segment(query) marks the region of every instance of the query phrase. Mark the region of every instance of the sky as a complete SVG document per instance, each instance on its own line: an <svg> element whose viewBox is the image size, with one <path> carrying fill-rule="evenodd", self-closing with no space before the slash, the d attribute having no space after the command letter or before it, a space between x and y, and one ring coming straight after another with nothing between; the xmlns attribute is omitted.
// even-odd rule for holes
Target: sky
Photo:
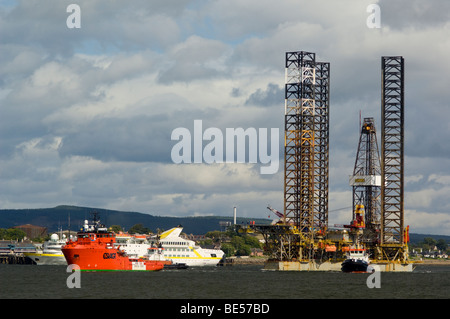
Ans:
<svg viewBox="0 0 450 319"><path fill-rule="evenodd" d="M381 128L381 56L400 55L405 58L405 222L413 233L450 235L450 127L449 123L450 79L450 3L446 0L421 1L417 0L344 0L340 1L266 0L164 1L134 0L130 1L104 0L0 0L0 208L36 208L73 205L139 212L163 216L232 216L235 205L239 216L255 218L275 217L265 208L268 204L283 212L284 156L284 111L285 51L307 51L316 53L316 61L330 62L330 137L329 224L348 223L351 219L352 192L348 180L353 170L359 136L359 117L373 117L379 132ZM203 131L213 127L223 133L223 143L227 128L255 128L260 141L265 140L259 129L279 128L279 169L273 174L261 174L262 161L239 163L175 163L171 154L178 140L172 139L172 132L179 127L191 132L193 145L196 120L201 121ZM372 3L380 7L379 27L371 28L367 21L374 12L367 9ZM70 4L78 4L79 12L74 11L67 9ZM203 147L212 141L200 142L192 147Z"/></svg>

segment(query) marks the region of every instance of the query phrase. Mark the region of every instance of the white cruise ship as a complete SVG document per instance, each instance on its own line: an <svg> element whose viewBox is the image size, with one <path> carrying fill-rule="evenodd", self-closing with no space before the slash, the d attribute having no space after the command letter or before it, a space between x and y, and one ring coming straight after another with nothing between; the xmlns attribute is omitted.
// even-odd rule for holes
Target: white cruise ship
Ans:
<svg viewBox="0 0 450 319"><path fill-rule="evenodd" d="M132 235L125 233L120 233L116 234L116 241L115 246L122 250L132 257L141 258L147 255L150 248L155 248L161 245L164 259L171 260L173 265L180 264L184 264L187 266L216 266L225 254L221 249L205 249L197 245L194 241L185 239L181 237L182 227L176 227L162 233L160 236L154 236L149 239L144 235Z"/></svg>
<svg viewBox="0 0 450 319"><path fill-rule="evenodd" d="M149 242L146 235L133 235L126 233L119 232L121 233L116 234L116 241L115 246L122 250L129 256L135 258L142 258L148 254L148 249L157 247Z"/></svg>
<svg viewBox="0 0 450 319"><path fill-rule="evenodd" d="M56 233L52 234L49 241L44 242L42 249L39 249L35 252L24 253L24 255L34 261L38 265L67 265L66 260L60 248L66 244L67 238L63 234L61 240Z"/></svg>
<svg viewBox="0 0 450 319"><path fill-rule="evenodd" d="M183 227L176 227L164 232L159 237L159 241L164 249L164 253L166 258L172 261L173 264L185 264L188 266L216 266L224 256L224 252L219 249L204 249L197 245L194 241L182 238L180 235L182 231Z"/></svg>

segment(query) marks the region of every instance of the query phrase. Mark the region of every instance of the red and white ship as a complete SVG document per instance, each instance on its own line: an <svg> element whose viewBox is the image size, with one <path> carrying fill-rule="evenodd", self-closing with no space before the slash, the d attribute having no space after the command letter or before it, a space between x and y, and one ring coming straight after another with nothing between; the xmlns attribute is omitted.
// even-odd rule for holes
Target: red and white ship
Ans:
<svg viewBox="0 0 450 319"><path fill-rule="evenodd" d="M120 246L115 246L116 238L114 233L107 230L105 226L101 224L97 217L97 213L93 213L93 224L89 225L87 221L83 227L82 231L78 232L76 241L68 241L66 245L61 248L68 264L75 264L79 266L81 271L155 271L163 269L164 265L168 263L165 259L162 253L162 248L148 248L148 254L142 257L129 257L124 250L120 249Z"/></svg>

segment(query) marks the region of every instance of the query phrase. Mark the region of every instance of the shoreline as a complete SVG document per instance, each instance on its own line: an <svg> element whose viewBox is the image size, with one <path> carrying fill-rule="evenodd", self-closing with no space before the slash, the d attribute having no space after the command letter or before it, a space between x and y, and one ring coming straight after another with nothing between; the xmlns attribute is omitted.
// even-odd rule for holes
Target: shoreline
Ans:
<svg viewBox="0 0 450 319"><path fill-rule="evenodd" d="M227 264L230 265L251 265L264 264L268 259L269 258L257 257L239 257L241 258L234 257L231 257L227 258ZM416 265L433 265L446 266L450 266L450 260L445 259L441 260L425 259L427 260L409 260Z"/></svg>
<svg viewBox="0 0 450 319"><path fill-rule="evenodd" d="M430 260L426 259L428 260L425 260L411 261L415 263L418 265L439 265L450 266L450 260Z"/></svg>

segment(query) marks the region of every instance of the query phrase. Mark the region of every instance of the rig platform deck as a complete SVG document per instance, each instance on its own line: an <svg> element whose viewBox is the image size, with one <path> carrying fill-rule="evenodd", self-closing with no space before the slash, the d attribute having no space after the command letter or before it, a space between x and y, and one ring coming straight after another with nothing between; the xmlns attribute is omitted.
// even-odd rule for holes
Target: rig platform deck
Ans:
<svg viewBox="0 0 450 319"><path fill-rule="evenodd" d="M264 266L264 270L289 271L341 271L341 262L332 262L328 261L320 263L316 263L315 261L267 261ZM412 272L414 268L412 263L384 262L374 262L370 264L377 270L383 272Z"/></svg>

